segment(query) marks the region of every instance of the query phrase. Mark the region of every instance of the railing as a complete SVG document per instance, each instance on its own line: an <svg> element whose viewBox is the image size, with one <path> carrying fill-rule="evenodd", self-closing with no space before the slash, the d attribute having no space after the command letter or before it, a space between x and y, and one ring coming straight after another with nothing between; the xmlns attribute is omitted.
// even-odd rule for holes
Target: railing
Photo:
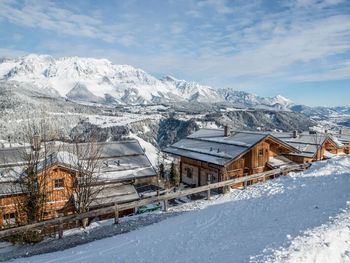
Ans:
<svg viewBox="0 0 350 263"><path fill-rule="evenodd" d="M164 203L164 209L167 210L168 206L168 200L206 191L208 192L208 198L210 198L210 190L229 186L240 183L244 183L245 186L248 181L259 179L264 179L268 177L279 175L284 175L290 172L303 170L308 168L311 164L302 164L300 165L294 165L283 168L280 168L257 174L242 177L201 186L194 188L181 190L176 192L166 193L165 195L155 196L127 203L119 204L112 203L106 207L79 214L70 215L44 221L32 224L6 229L0 231L0 238L2 238L35 229L42 228L46 226L59 226L59 236L62 237L63 233L63 224L70 222L114 213L115 217L115 223L119 223L119 211L123 210L132 209L145 205L163 201Z"/></svg>

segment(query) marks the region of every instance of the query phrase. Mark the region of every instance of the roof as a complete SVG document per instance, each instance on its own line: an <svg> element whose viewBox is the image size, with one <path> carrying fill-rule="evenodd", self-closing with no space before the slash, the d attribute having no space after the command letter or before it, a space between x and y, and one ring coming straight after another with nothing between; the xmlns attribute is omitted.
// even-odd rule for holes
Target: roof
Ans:
<svg viewBox="0 0 350 263"><path fill-rule="evenodd" d="M21 187L21 186L13 181L8 181L4 182L1 182L0 185L0 196L5 196L21 194L26 191Z"/></svg>
<svg viewBox="0 0 350 263"><path fill-rule="evenodd" d="M342 143L330 134L324 133L312 133L308 132L298 133L297 137L294 136L293 132L273 132L272 135L282 140L301 151L301 153L295 153L292 155L299 155L308 157L313 158L315 155L319 147L325 143L328 138L333 143L338 147L345 147Z"/></svg>
<svg viewBox="0 0 350 263"><path fill-rule="evenodd" d="M139 197L138 193L133 185L127 184L113 184L115 185L111 185L100 187L102 186L96 186L96 188L101 188L95 190L99 192L98 193L96 197L95 197L89 207L91 208L95 207L102 206L114 203L119 203L117 204L124 203L134 201L139 199Z"/></svg>
<svg viewBox="0 0 350 263"><path fill-rule="evenodd" d="M172 145L164 150L166 152L172 154L202 161L222 166L246 153L248 151L255 145L266 138L270 138L278 141L288 147L293 148L267 133L258 133L241 131L237 131L228 136L224 136L224 130L220 129L202 129Z"/></svg>
<svg viewBox="0 0 350 263"><path fill-rule="evenodd" d="M270 157L268 163L267 162L268 166L269 166L274 169L278 168L282 168L288 166L296 164L296 163L283 156L276 156L274 157Z"/></svg>
<svg viewBox="0 0 350 263"><path fill-rule="evenodd" d="M107 142L102 142L94 143L99 150L99 158L106 158L126 156L139 155L143 155L144 151L137 140L125 140L127 141ZM25 146L22 147L0 148L0 166L18 165L27 161L27 155L32 153L31 147ZM43 148L39 151L39 155L43 158L51 154L59 152L74 152L74 147L78 146L81 152L84 152L87 147L91 147L91 144L87 143L79 143L75 144L58 142L49 142L47 145L47 150L46 155ZM88 154L85 156L88 157Z"/></svg>
<svg viewBox="0 0 350 263"><path fill-rule="evenodd" d="M346 144L350 143L350 134L332 134L332 137L336 138L338 140L343 143L347 143Z"/></svg>

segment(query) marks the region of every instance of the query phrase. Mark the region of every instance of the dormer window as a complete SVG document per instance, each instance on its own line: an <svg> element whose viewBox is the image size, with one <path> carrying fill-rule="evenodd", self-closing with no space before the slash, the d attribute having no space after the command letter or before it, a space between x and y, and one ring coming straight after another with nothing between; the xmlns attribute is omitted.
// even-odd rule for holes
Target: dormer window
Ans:
<svg viewBox="0 0 350 263"><path fill-rule="evenodd" d="M259 149L259 154L258 152L259 156L263 156L264 154L264 150L263 149Z"/></svg>

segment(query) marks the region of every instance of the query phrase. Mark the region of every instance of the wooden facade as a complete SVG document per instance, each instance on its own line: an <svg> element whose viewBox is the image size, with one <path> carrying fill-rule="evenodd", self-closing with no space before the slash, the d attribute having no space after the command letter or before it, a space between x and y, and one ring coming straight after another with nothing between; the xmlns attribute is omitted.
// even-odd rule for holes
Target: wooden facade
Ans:
<svg viewBox="0 0 350 263"><path fill-rule="evenodd" d="M38 186L44 198L43 211L37 211L42 214L44 220L51 219L63 215L67 215L74 212L74 206L71 199L74 190L75 172L61 166L55 165L38 174ZM25 193L21 194L4 196L0 197L0 209L2 215L0 218L0 225L4 227L16 224L21 224L26 221L26 216L22 208L27 197ZM15 219L10 222L5 222L9 216Z"/></svg>
<svg viewBox="0 0 350 263"><path fill-rule="evenodd" d="M328 154L337 155L347 154L349 153L348 148L347 146L342 144L340 145L335 142L331 137L326 137L324 141L323 141L321 145L316 145L312 143L309 144L314 146L317 150L313 153L288 154L285 156L287 157L291 160L295 162L300 164L305 163L309 163L317 161L324 160L330 158L326 155Z"/></svg>
<svg viewBox="0 0 350 263"><path fill-rule="evenodd" d="M73 214L75 211L73 196L77 182L75 171L60 165L55 165L38 174L38 184L42 194L45 196L45 202L43 206L43 211L39 211L43 216L43 220L51 219L62 216ZM15 225L23 225L26 221L26 215L22 208L27 196L26 194L20 194L16 195L0 196L0 212L2 216L0 216L0 227L2 228L11 227ZM133 208L125 211L120 211L120 216L127 215L134 212ZM107 214L100 217L103 219L110 218L114 216ZM98 206L91 209L97 209L101 206ZM142 182L146 182L145 178ZM152 177L151 181L155 179Z"/></svg>
<svg viewBox="0 0 350 263"><path fill-rule="evenodd" d="M53 145L50 154L46 156L42 153L44 149L40 147L26 146L14 148L8 148L0 149L0 175L4 176L0 188L0 227L9 227L15 224L23 224L27 222L25 204L29 201L29 196L23 186L16 182L15 179L25 175L26 166L20 166L27 161L23 153L35 151L41 158L37 166L39 170L37 176L35 184L44 202L41 208L36 209L38 214L35 218L40 218L40 220L46 220L65 215L70 215L76 211L74 196L75 191L79 185L78 175L74 167L75 163L70 163L70 159L66 157L67 152L74 154L74 145L64 144ZM98 169L96 169L96 181L90 186L102 189L97 194L89 205L89 209L93 210L110 203L122 203L139 199L139 195L134 185L149 185L156 182L156 173L153 167L141 146L137 140L124 140L126 141L114 142L96 143L96 147L102 148L98 158L100 163ZM88 151L89 144L82 143L78 146ZM85 161L88 156L82 156L82 162ZM121 215L129 212L127 211L120 211ZM13 178L13 181L7 181L6 178ZM14 177L8 177L8 175L14 175Z"/></svg>

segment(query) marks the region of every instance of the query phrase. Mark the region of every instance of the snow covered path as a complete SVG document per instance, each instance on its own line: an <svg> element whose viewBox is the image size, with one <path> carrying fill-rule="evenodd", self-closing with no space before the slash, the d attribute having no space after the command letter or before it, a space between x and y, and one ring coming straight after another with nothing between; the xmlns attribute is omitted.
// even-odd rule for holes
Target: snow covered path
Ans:
<svg viewBox="0 0 350 263"><path fill-rule="evenodd" d="M63 251L16 260L20 262L167 262L260 262L269 258L273 261L277 261L282 258L302 250L309 242L300 240L298 249L294 250L291 241L301 239L304 231L316 229L322 225L332 222L336 216L342 213L347 215L350 202L350 157L338 157L331 160L314 164L311 169L304 173L294 174L261 184L252 186L243 191L235 190L228 195L222 196L203 209L194 210L135 231L90 243ZM341 252L344 262L350 261L350 244ZM344 227L350 228L346 221ZM278 253L281 247L291 247L283 249ZM200 201L199 207L206 202ZM339 250L343 250L345 246L340 246ZM189 208L187 203L183 209Z"/></svg>

